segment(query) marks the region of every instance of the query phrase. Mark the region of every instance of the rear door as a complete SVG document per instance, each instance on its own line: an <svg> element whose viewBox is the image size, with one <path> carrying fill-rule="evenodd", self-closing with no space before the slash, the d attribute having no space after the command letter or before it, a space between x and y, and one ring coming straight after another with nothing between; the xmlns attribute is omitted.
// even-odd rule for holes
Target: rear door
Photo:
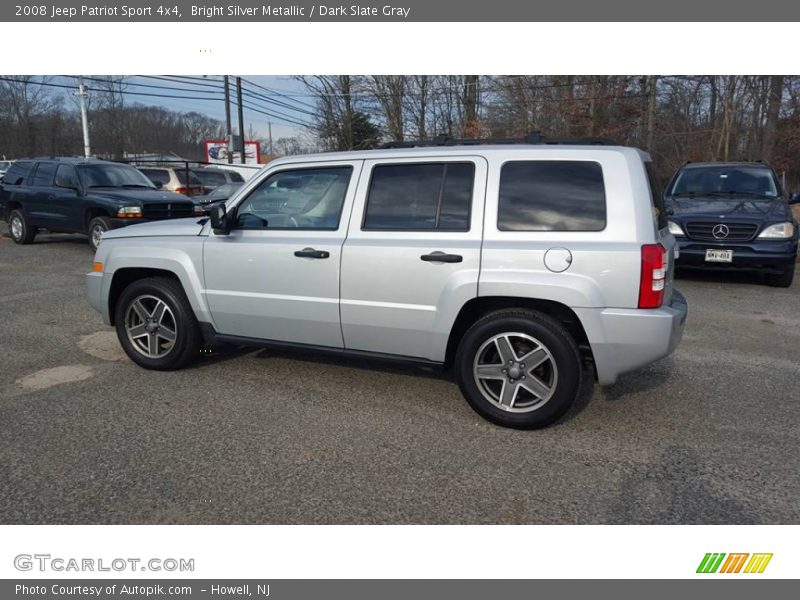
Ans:
<svg viewBox="0 0 800 600"><path fill-rule="evenodd" d="M342 330L346 349L443 361L450 329L461 306L477 294L487 164L482 157L454 156L423 160L370 160L365 163L348 235L342 254L341 303Z"/></svg>
<svg viewBox="0 0 800 600"><path fill-rule="evenodd" d="M30 193L28 204L29 209L28 214L32 224L39 227L50 228L56 227L63 221L54 202L54 180L57 163L49 161L43 161L37 163L28 178Z"/></svg>

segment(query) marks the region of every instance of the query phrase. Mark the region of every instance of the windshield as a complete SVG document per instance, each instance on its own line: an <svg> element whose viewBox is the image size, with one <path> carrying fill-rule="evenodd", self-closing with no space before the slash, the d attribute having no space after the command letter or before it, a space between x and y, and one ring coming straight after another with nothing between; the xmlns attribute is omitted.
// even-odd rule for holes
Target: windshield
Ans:
<svg viewBox="0 0 800 600"><path fill-rule="evenodd" d="M78 169L85 185L90 188L103 187L123 188L126 187L138 187L150 189L155 189L154 185L138 170L131 166L120 164L93 164L91 165L79 165Z"/></svg>
<svg viewBox="0 0 800 600"><path fill-rule="evenodd" d="M717 166L713 167L694 167L683 169L676 177L672 185L669 195L676 196L727 196L742 195L755 198L771 199L777 197L780 193L772 170L766 167L734 166Z"/></svg>

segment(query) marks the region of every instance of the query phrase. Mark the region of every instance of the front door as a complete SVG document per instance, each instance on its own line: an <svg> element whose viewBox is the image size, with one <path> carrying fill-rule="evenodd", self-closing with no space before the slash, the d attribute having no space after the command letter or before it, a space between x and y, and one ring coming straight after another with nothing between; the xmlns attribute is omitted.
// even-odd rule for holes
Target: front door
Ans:
<svg viewBox="0 0 800 600"><path fill-rule="evenodd" d="M229 214L235 210L235 226L228 235L210 234L204 245L205 294L216 330L219 334L339 348L343 346L339 312L339 281L341 250L346 234L350 212L362 161L337 161L278 167L265 175L235 206L228 205Z"/></svg>

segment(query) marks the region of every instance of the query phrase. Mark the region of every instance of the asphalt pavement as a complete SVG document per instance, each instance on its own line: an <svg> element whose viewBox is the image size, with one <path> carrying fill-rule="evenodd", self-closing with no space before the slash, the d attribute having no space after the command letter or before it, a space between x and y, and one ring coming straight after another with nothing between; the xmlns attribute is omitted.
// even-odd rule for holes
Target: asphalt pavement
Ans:
<svg viewBox="0 0 800 600"><path fill-rule="evenodd" d="M693 523L800 524L800 277L791 289L768 288L755 275L687 273L676 281L691 306L684 339L674 355L621 379L609 388L587 385L577 406L556 426L531 432L502 429L473 414L449 376L426 370L251 349L227 348L202 356L195 366L175 373L140 370L121 353L114 332L86 302L83 280L93 257L83 236L40 235L32 246L16 246L0 224L0 524L328 523L441 524L490 523L585 524Z"/></svg>

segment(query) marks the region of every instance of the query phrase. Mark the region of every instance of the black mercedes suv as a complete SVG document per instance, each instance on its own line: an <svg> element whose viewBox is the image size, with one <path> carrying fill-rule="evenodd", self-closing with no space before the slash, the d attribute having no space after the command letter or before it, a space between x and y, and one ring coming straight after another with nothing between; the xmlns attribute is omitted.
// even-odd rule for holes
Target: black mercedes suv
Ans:
<svg viewBox="0 0 800 600"><path fill-rule="evenodd" d="M94 159L72 158L17 160L3 177L0 193L0 217L8 221L10 234L14 241L21 244L31 243L39 229L60 233L82 233L87 235L91 248L95 251L104 231L111 229L152 220L191 217L195 214L194 204L188 197L172 192L161 190L133 166Z"/></svg>
<svg viewBox="0 0 800 600"><path fill-rule="evenodd" d="M676 172L666 188L665 205L670 231L679 242L679 254L676 265L682 267L751 269L765 273L767 285L789 287L793 280L798 247L798 227L788 205L800 201L800 195L785 196L773 169L766 163L732 162L728 163L687 163Z"/></svg>

